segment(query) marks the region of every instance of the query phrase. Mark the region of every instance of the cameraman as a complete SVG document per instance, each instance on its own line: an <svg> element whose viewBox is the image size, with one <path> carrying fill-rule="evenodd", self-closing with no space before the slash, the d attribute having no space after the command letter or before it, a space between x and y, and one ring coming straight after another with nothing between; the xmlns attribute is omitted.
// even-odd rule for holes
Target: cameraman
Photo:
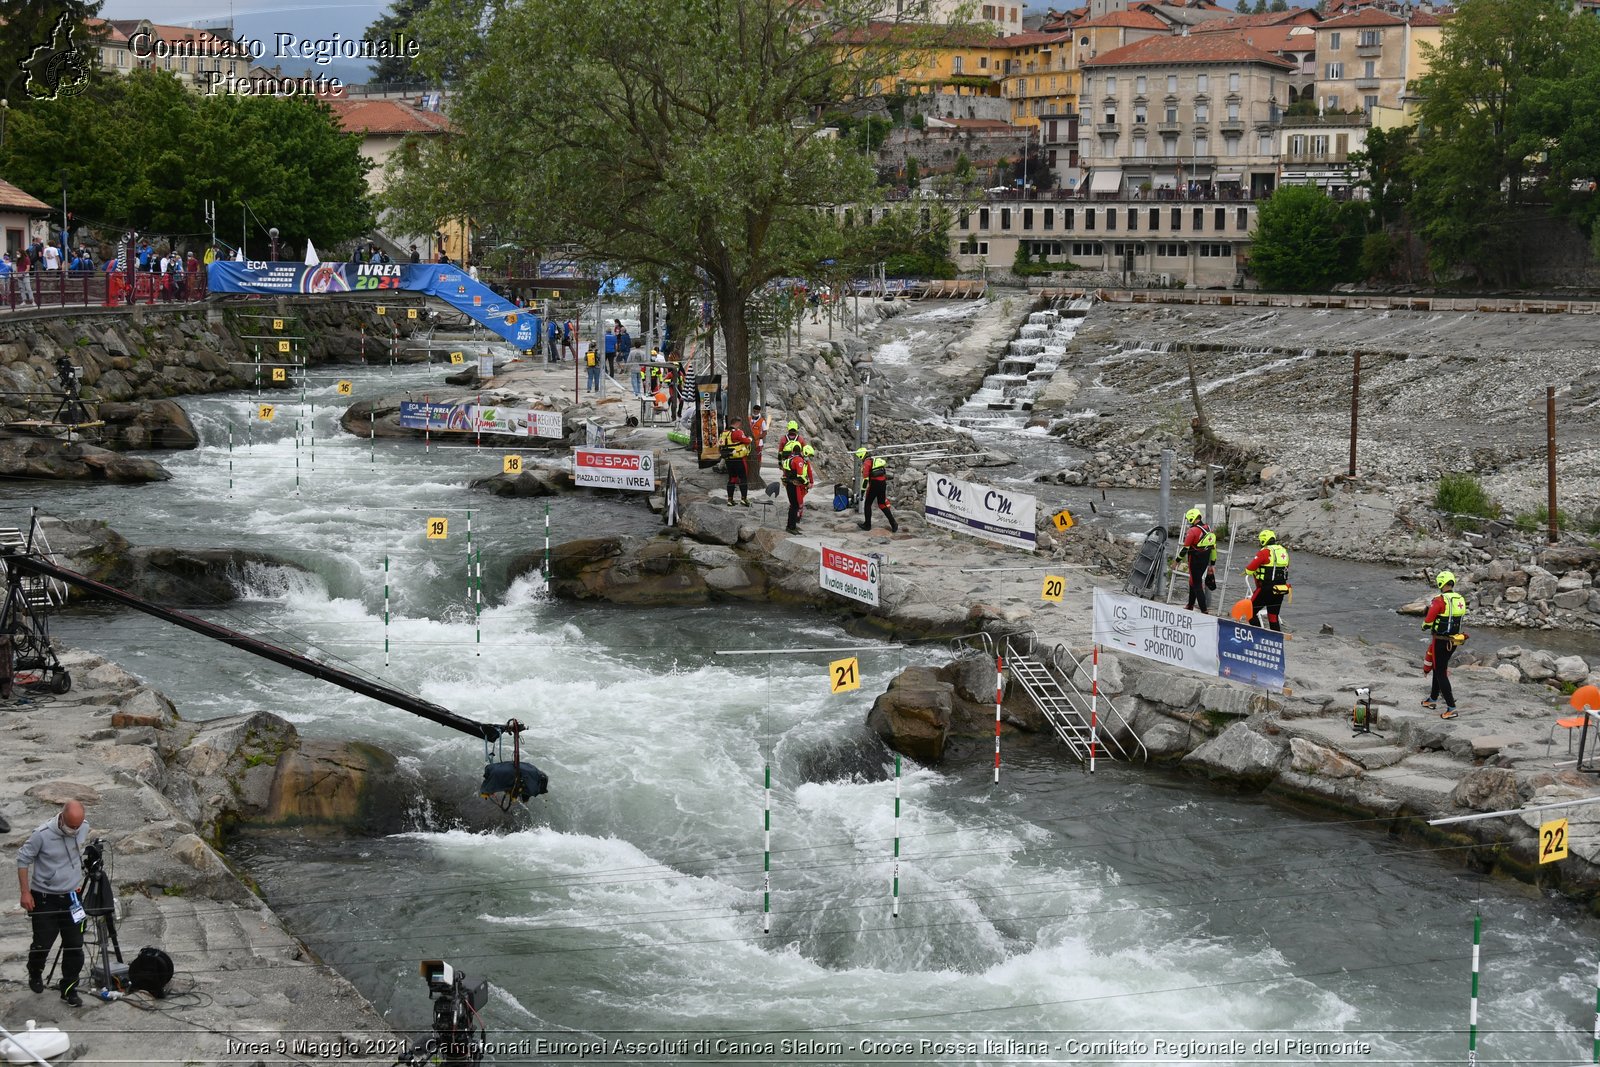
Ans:
<svg viewBox="0 0 1600 1067"><path fill-rule="evenodd" d="M83 914L76 893L83 879L83 849L89 834L84 806L76 800L65 802L59 815L38 827L20 848L17 860L21 906L31 917L33 936L27 961L30 990L42 993L44 965L59 933L63 946L61 999L73 1007L83 1006L76 987L84 959Z"/></svg>

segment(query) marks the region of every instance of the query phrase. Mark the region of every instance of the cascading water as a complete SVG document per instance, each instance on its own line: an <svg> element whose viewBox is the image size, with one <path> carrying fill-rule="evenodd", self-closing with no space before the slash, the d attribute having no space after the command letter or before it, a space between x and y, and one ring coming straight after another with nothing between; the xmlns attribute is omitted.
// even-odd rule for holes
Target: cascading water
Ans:
<svg viewBox="0 0 1600 1067"><path fill-rule="evenodd" d="M493 834L419 824L413 833L356 843L285 834L251 839L236 849L287 923L400 1026L425 1028L429 1010L415 961L438 957L493 983L485 1023L496 1041L708 1041L706 1053L607 1050L596 1062L692 1060L754 1063L1271 1062L1249 1052L1183 1053L1156 1040L1341 1042L1370 1052L1287 1054L1281 1062L1419 1062L1460 1053L1473 908L1485 914L1484 1048L1510 1060L1578 1062L1588 1046L1597 925L1579 909L1485 880L1387 839L1371 825L1313 821L1137 768L1104 764L1093 777L1062 761L1052 743L1008 740L998 789L985 759L903 769L897 806L892 757L862 725L873 698L902 666L943 659L941 645L886 649L813 616L745 605L639 611L552 602L505 576L504 560L540 544L543 502L489 499L465 488L471 477L499 470L498 451L411 441L368 443L338 433L335 404L428 383L428 369L352 371L357 396L336 399L331 379L316 391L317 466L295 488L291 429L278 421L235 452L235 490L227 491L226 429L249 415L253 394L185 400L204 438L197 452L162 456L174 480L135 489L25 486L8 494L61 515L106 517L137 542L279 548L309 567L310 575L249 574L244 602L210 613L225 622L327 651L476 719L526 721L525 751L550 775L551 793ZM98 608L67 613L56 630L68 643L107 654L170 694L190 719L267 708L291 718L306 735L362 738L388 747L468 804L483 753L449 732L126 613ZM453 539L469 506L487 562L482 644L462 612L463 547L423 539L426 515L449 513ZM659 521L638 505L573 495L556 499L557 539L654 529ZM857 646L866 683L858 693L828 694L825 653L728 658L718 649ZM772 934L762 934L762 767L772 765ZM1043 369L1066 324L1046 317L1011 355L1023 377ZM393 667L382 670L382 557L390 555L396 619ZM898 828L901 917L889 917Z"/></svg>
<svg viewBox="0 0 1600 1067"><path fill-rule="evenodd" d="M1053 377L1065 355L1067 346L1082 324L1087 305L1075 302L1065 310L1051 309L1032 313L999 361L996 371L986 377L982 385L952 415L958 424L976 429L1017 430L1023 429L1038 393Z"/></svg>

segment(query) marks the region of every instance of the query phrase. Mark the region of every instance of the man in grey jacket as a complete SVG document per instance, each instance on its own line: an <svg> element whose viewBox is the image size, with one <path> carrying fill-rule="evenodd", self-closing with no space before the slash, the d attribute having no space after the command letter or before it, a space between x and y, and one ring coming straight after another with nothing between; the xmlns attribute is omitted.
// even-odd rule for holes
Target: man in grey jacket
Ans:
<svg viewBox="0 0 1600 1067"><path fill-rule="evenodd" d="M76 988L84 960L83 913L76 894L83 880L83 849L89 834L84 807L79 801L68 801L58 815L37 828L19 850L17 862L21 905L31 918L33 935L27 962L29 985L33 992L42 993L44 968L58 934L63 942L61 999L74 1007L83 1005Z"/></svg>

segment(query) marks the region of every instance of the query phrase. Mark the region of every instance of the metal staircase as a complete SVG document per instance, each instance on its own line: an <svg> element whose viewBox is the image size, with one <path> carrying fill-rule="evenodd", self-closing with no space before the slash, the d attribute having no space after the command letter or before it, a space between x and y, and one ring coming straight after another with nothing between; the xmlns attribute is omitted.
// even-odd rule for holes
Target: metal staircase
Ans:
<svg viewBox="0 0 1600 1067"><path fill-rule="evenodd" d="M65 605L68 592L66 584L60 580L39 575L28 574L21 577L19 591L22 599L30 608L46 610ZM19 528L0 527L0 553L31 554L40 556L53 563L58 562L48 544L42 526L34 525L31 547L27 534Z"/></svg>
<svg viewBox="0 0 1600 1067"><path fill-rule="evenodd" d="M1149 761L1148 751L1132 730L1131 725L1109 696L1101 693L1097 699L1077 688L1072 679L1085 666L1065 645L1057 644L1048 654L1040 655L1035 632L1030 630L1005 636L998 651L992 635L981 632L954 639L950 646L956 655L976 652L992 659L1001 651L1010 676L1037 706L1076 759L1089 764L1100 758Z"/></svg>

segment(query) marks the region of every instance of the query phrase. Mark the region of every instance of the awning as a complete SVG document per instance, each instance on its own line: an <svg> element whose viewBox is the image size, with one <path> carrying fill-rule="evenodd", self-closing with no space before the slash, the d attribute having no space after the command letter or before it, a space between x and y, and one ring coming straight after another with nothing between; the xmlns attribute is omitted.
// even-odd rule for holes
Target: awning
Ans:
<svg viewBox="0 0 1600 1067"><path fill-rule="evenodd" d="M1228 182L1239 183L1242 179L1242 174L1238 172L1218 173L1213 180L1219 182Z"/></svg>
<svg viewBox="0 0 1600 1067"><path fill-rule="evenodd" d="M1122 173L1120 169L1112 169L1108 170L1096 170L1092 175L1090 187L1091 193L1114 193L1120 190L1122 182Z"/></svg>

